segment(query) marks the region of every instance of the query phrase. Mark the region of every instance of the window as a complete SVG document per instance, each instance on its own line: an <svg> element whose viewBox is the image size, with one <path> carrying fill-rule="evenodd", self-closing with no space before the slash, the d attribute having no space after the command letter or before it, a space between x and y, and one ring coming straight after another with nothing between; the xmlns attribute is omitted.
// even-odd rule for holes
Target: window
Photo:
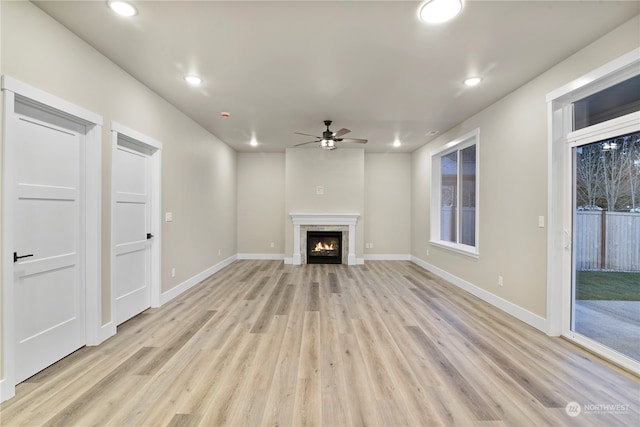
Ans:
<svg viewBox="0 0 640 427"><path fill-rule="evenodd" d="M432 154L431 214L431 243L439 245L474 256L478 256L478 160L479 130L477 129L462 137L447 144L440 150Z"/></svg>
<svg viewBox="0 0 640 427"><path fill-rule="evenodd" d="M573 130L578 130L604 122L640 110L640 74L595 93L578 100L573 103L574 115L574 125Z"/></svg>

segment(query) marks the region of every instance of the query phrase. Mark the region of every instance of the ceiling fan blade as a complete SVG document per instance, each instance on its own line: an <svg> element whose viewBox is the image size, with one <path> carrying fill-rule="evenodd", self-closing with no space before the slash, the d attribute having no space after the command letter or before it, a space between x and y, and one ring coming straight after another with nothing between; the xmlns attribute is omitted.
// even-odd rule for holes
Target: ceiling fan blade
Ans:
<svg viewBox="0 0 640 427"><path fill-rule="evenodd" d="M343 128L334 133L334 137L337 138L350 132L351 132L349 129Z"/></svg>
<svg viewBox="0 0 640 427"><path fill-rule="evenodd" d="M339 141L341 142L360 143L367 143L368 141L367 139L349 138L344 138Z"/></svg>
<svg viewBox="0 0 640 427"><path fill-rule="evenodd" d="M320 139L321 137L315 135L305 134L307 133L294 132L294 134L313 137L315 138L319 138Z"/></svg>
<svg viewBox="0 0 640 427"><path fill-rule="evenodd" d="M317 140L313 140L315 141L310 141L302 143L296 144L293 146L295 147L304 145L314 143L318 143L321 141Z"/></svg>

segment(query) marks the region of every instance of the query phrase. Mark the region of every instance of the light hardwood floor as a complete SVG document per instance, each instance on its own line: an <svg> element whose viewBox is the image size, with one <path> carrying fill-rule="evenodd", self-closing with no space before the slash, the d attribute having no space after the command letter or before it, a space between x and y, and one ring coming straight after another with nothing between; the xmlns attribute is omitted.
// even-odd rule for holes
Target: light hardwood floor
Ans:
<svg viewBox="0 0 640 427"><path fill-rule="evenodd" d="M238 261L160 309L150 309L120 326L117 335L101 345L80 350L17 386L17 396L0 406L1 426L298 426L311 425L340 426L589 426L640 425L640 380L559 338L550 338L408 262L372 262L356 267L322 265L288 266L279 261ZM568 402L580 403L582 412L573 418L567 414Z"/></svg>

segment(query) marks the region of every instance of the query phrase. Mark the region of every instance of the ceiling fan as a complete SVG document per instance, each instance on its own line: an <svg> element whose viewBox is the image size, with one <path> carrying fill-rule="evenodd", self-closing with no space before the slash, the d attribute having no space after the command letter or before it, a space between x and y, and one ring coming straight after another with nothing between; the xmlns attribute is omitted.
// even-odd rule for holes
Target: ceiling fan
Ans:
<svg viewBox="0 0 640 427"><path fill-rule="evenodd" d="M313 143L320 143L320 147L324 149L332 150L337 148L336 142L368 143L368 139L348 138L342 138L340 137L352 131L348 130L350 129L343 128L333 133L329 128L332 122L331 120L325 120L324 123L327 128L322 134L322 137L298 132L294 132L295 134L314 137L316 140L306 142L294 145L297 146L295 147Z"/></svg>

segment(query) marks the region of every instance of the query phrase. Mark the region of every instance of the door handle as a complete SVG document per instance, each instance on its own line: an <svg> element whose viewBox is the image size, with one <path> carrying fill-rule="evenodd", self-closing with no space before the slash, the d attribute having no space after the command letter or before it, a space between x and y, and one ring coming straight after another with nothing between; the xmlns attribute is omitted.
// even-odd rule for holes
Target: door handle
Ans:
<svg viewBox="0 0 640 427"><path fill-rule="evenodd" d="M153 238L154 237L151 233L147 233L146 238L149 239Z"/></svg>
<svg viewBox="0 0 640 427"><path fill-rule="evenodd" d="M13 255L13 262L15 263L20 259L29 257L33 257L34 255L35 254L31 254L19 256L18 257L17 252L14 252Z"/></svg>
<svg viewBox="0 0 640 427"><path fill-rule="evenodd" d="M569 231L565 229L564 232L564 242L563 244L565 249L570 249L571 243L571 235Z"/></svg>

